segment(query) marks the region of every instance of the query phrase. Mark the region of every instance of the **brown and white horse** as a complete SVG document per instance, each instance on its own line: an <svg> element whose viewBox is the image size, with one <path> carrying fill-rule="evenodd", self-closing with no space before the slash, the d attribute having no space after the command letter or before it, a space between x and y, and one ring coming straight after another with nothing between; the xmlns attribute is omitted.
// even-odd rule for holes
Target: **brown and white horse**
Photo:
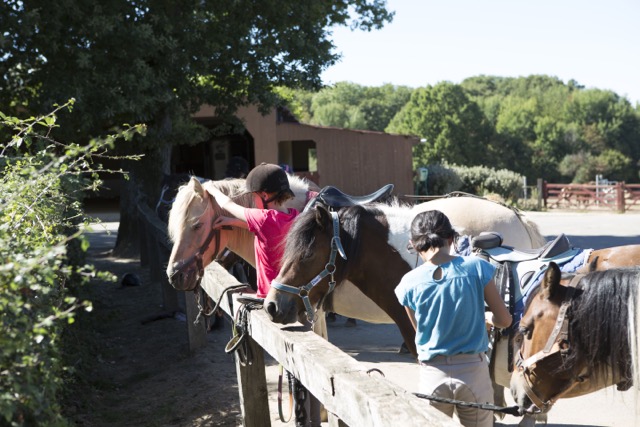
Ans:
<svg viewBox="0 0 640 427"><path fill-rule="evenodd" d="M254 266L253 234L244 229L235 228L214 233L211 226L216 218L223 213L221 209L196 178L192 178L187 185L180 188L169 215L168 230L173 246L167 269L167 274L172 285L179 290L191 290L195 288L204 268L226 248L237 254ZM411 220L419 211L427 209L438 209L446 214L461 234L475 235L488 230L500 232L504 238L504 243L522 249L530 249L542 246L545 240L535 225L518 212L494 202L476 197L450 197L427 202L412 207L396 205L396 209L401 213L401 221L390 226L402 228L405 233ZM336 289L333 307L336 313L349 317L377 323L393 323L390 317L350 282ZM240 205L251 207L252 198L242 195L244 188L244 179L212 181L222 192L229 195ZM308 190L318 190L313 184L294 176L290 176L290 185L296 196L288 205L302 211L307 201ZM394 231L390 234L398 237L397 245L404 245L402 233ZM407 258L408 263L414 262Z"/></svg>

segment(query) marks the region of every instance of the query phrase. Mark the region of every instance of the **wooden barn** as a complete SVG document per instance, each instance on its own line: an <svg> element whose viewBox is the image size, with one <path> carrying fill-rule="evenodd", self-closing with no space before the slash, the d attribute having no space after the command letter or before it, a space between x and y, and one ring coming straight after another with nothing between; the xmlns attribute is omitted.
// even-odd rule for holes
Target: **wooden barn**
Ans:
<svg viewBox="0 0 640 427"><path fill-rule="evenodd" d="M413 193L412 147L420 142L415 136L394 135L381 132L363 131L308 125L300 123L285 110L275 110L264 116L254 107L246 107L238 110L237 117L243 121L246 131L242 134L220 136L193 146L176 146L172 155L172 173L188 172L210 179L224 179L228 162L234 157L241 157L247 161L249 169L261 162L275 163L288 166L297 174L308 178L320 186L333 185L348 193L355 195L368 194L389 183L395 184L394 194L401 197ZM206 126L214 123L214 107L204 106L195 115L196 120Z"/></svg>

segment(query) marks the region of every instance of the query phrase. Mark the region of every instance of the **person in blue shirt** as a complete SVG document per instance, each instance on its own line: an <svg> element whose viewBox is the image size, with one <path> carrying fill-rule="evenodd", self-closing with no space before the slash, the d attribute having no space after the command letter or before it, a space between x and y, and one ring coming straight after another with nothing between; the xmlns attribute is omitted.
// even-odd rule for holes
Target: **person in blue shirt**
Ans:
<svg viewBox="0 0 640 427"><path fill-rule="evenodd" d="M493 393L486 355L488 349L487 322L498 328L507 328L511 323L512 319L496 288L493 278L495 268L485 260L474 256L467 257L453 255L451 250L458 235L447 217L441 211L433 210L420 213L412 220L410 245L416 251L424 263L405 275L395 290L397 298L405 308L416 330L416 344L420 369L420 393L469 402L493 403ZM476 408L460 407L431 401L432 405L449 416L456 414L463 426L493 426L493 412ZM490 311L485 316L485 301Z"/></svg>

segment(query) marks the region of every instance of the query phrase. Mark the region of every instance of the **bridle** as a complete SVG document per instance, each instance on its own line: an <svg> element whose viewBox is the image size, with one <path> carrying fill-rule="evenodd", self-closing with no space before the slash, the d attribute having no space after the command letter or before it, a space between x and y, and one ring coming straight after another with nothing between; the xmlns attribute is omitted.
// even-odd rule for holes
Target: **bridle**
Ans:
<svg viewBox="0 0 640 427"><path fill-rule="evenodd" d="M585 377L578 375L574 376L567 386L546 400L538 395L534 389L532 377L550 377L554 374L545 368L549 366L558 366L549 362L558 359L558 363L564 364L571 349L569 338L569 318L568 314L577 285L584 274L576 274L568 285L564 299L559 310L556 322L544 348L526 359L523 359L521 346L516 357L517 374L520 378L526 393L530 400L543 412L548 411L555 402L579 384L585 381Z"/></svg>
<svg viewBox="0 0 640 427"><path fill-rule="evenodd" d="M215 237L215 241L214 262L217 258L220 248L220 229L214 228L215 216L213 216L211 221L209 233L196 253L195 253L185 260L179 268L172 274L171 279L172 283L175 276L182 273L185 269L190 268L192 264L195 264L197 273L195 290L197 288L204 274L204 270L203 257L212 241ZM207 203L207 210L209 207L209 202L211 202L212 196L209 196Z"/></svg>
<svg viewBox="0 0 640 427"><path fill-rule="evenodd" d="M341 243L339 218L337 213L332 211L331 214L333 226L333 235L331 241L331 251L328 262L323 270L304 286L296 287L273 281L270 285L277 290L297 295L301 298L305 306L308 322L315 323L315 313L312 305L310 301L309 295L313 287L317 285L323 278L330 276L329 285L329 289L327 295L333 291L336 284L334 277L336 269L335 261L338 253L345 261L347 258Z"/></svg>

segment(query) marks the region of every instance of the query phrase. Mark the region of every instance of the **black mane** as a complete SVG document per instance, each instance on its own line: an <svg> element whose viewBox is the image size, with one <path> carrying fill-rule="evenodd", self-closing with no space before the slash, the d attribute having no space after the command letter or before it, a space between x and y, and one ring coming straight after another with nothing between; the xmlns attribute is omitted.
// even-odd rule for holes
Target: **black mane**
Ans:
<svg viewBox="0 0 640 427"><path fill-rule="evenodd" d="M340 236L342 245L348 261L357 260L360 255L361 247L361 240L360 235L362 228L363 221L373 219L381 214L380 210L372 206L353 206L340 209L338 213L340 225ZM316 220L316 211L312 209L299 215L287 236L282 261L282 265L293 263L310 256L314 251L313 246L315 242L315 233L318 227ZM346 268L341 268L336 271L336 279L340 282L348 273L349 267L354 264L346 261ZM325 224L328 233L333 233L331 224ZM336 260L340 262L340 257Z"/></svg>
<svg viewBox="0 0 640 427"><path fill-rule="evenodd" d="M622 268L592 272L584 276L578 286L583 290L575 296L572 304L569 337L573 350L567 360L569 367L581 361L594 368L593 376L606 380L609 374L608 367L620 372L621 378L632 379L631 354L632 349L629 340L629 328L636 319L629 319L629 303L637 310L635 303L640 282L640 268Z"/></svg>

